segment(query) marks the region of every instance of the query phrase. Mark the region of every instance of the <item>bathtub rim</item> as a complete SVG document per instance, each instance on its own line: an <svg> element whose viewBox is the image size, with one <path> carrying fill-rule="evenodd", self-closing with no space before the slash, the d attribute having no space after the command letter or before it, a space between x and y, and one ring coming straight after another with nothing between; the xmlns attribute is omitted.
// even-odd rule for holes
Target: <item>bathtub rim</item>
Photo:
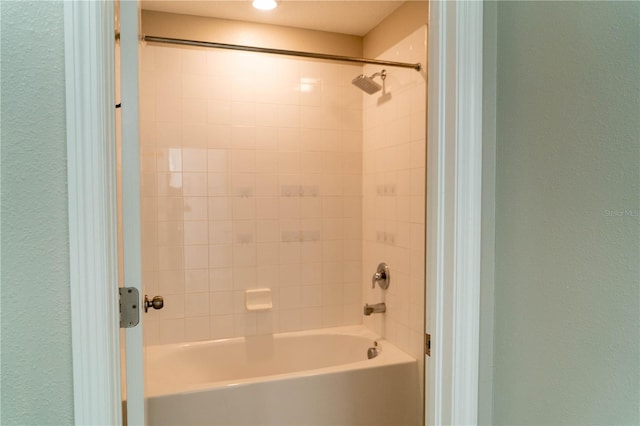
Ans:
<svg viewBox="0 0 640 426"><path fill-rule="evenodd" d="M145 346L145 350L151 349L158 350L173 348L185 349L193 347L205 346L209 344L236 343L244 342L248 339L267 336L272 336L276 339L303 336L332 334L354 336L366 338L370 338L372 343L377 340L386 340L382 337L363 325L348 325L342 326L303 330L274 333L255 334L247 336L229 337L195 341L148 345Z"/></svg>
<svg viewBox="0 0 640 426"><path fill-rule="evenodd" d="M370 359L364 359L348 363L331 366L291 372L246 378L192 384L185 388L181 387L177 390L151 389L147 375L147 363L145 362L145 398L151 398L172 395L183 395L206 390L215 390L275 381L291 380L298 378L308 378L321 375L336 374L351 371L371 369L394 365L417 363L416 359L387 340L381 337L363 325L353 325L310 330L279 333L271 334L276 338L294 338L298 336L321 335L331 334L352 336L371 339L371 347L376 340L381 351L377 357ZM149 350L168 351L181 351L216 344L245 344L247 337L251 338L253 336L246 336L193 342L187 342L158 345L152 345L145 349L145 353ZM145 361L149 355L145 354Z"/></svg>

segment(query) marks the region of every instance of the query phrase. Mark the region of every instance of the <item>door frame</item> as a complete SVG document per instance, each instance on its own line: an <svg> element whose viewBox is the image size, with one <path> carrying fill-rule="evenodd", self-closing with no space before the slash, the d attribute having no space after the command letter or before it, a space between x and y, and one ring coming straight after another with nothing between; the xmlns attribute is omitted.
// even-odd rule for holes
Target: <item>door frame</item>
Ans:
<svg viewBox="0 0 640 426"><path fill-rule="evenodd" d="M426 424L476 424L478 409L478 350L480 283L480 224L482 161L482 46L483 3L463 1L432 2L430 9L429 46L427 221L427 332L432 335L431 357L426 359ZM71 283L72 336L75 422L79 424L122 424L120 376L117 281L115 178L115 144L113 52L113 3L107 0L94 2L65 1L65 47Z"/></svg>
<svg viewBox="0 0 640 426"><path fill-rule="evenodd" d="M426 240L426 332L431 335L431 357L426 359L425 378L426 387L425 398L426 425L452 424L457 425L478 424L479 331L481 236L482 174L483 1L433 1L430 5L429 36L428 112Z"/></svg>
<svg viewBox="0 0 640 426"><path fill-rule="evenodd" d="M117 252L116 161L115 138L114 5L108 1L64 1L66 115L70 270L70 299L71 307L74 407L74 420L76 424L122 424L120 376L119 314Z"/></svg>

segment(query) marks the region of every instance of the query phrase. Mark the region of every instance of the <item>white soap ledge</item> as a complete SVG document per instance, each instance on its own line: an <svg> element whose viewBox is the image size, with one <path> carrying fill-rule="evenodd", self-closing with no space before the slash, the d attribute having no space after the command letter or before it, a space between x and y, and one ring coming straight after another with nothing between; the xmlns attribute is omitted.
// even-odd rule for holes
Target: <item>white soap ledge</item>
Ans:
<svg viewBox="0 0 640 426"><path fill-rule="evenodd" d="M272 309L272 296L270 288L262 288L258 289L253 289L245 290L245 296L246 310L251 311L268 310Z"/></svg>

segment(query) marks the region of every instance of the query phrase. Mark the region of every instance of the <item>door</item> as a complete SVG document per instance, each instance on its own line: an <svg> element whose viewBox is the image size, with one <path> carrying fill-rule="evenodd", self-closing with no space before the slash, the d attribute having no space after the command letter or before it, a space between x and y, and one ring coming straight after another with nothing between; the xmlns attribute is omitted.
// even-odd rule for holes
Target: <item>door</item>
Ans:
<svg viewBox="0 0 640 426"><path fill-rule="evenodd" d="M137 288L140 297L138 306L142 308L142 267L140 229L140 184L139 161L139 112L138 89L138 37L139 9L137 0L122 0L120 4L120 48L121 124L121 179L123 262L124 286ZM145 425L144 377L143 358L143 310L139 308L140 320L137 326L125 329L125 353L124 362L126 389L126 411L122 414L129 426Z"/></svg>

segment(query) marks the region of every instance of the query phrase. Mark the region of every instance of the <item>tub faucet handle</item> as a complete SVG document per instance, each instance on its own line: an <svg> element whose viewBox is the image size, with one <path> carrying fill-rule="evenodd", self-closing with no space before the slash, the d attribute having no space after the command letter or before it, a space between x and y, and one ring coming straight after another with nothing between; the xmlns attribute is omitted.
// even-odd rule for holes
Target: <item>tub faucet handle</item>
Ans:
<svg viewBox="0 0 640 426"><path fill-rule="evenodd" d="M373 274L372 281L372 289L375 289L375 283L383 278L381 273L377 272Z"/></svg>
<svg viewBox="0 0 640 426"><path fill-rule="evenodd" d="M372 275L372 289L374 289L377 282L381 289L386 289L389 287L390 275L389 268L386 263L383 262L378 265L376 272Z"/></svg>

